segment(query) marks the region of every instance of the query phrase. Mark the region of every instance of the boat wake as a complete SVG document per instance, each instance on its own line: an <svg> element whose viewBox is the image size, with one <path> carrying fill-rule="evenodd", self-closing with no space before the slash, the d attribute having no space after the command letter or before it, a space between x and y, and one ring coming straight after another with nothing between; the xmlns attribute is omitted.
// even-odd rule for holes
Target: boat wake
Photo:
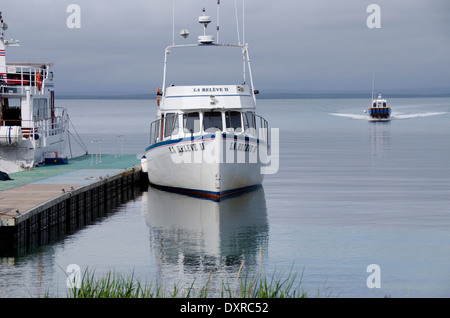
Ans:
<svg viewBox="0 0 450 318"><path fill-rule="evenodd" d="M447 112L428 112L424 113L408 114L396 114L394 113L391 117L394 119L408 119L415 118L426 117L442 115L447 114Z"/></svg>
<svg viewBox="0 0 450 318"><path fill-rule="evenodd" d="M369 116L365 114L358 115L356 114L338 113L328 113L331 115L335 116L348 118L362 120L370 120Z"/></svg>
<svg viewBox="0 0 450 318"><path fill-rule="evenodd" d="M393 113L390 118L390 120L410 119L417 118L435 116L444 115L449 113L447 112L427 112L423 113L404 114L400 113ZM353 119L360 120L372 121L373 119L368 116L367 114L363 114L359 115L359 114L337 113L328 113L331 115L341 117L349 118Z"/></svg>

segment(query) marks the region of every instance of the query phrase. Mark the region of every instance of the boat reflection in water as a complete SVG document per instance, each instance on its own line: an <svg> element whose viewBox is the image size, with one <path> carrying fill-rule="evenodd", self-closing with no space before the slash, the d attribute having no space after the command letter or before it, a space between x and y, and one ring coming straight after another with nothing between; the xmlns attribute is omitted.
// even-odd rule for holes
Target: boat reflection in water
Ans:
<svg viewBox="0 0 450 318"><path fill-rule="evenodd" d="M247 269L259 268L260 260L260 250L262 255L267 255L268 239L268 229L267 211L264 191L262 187L236 197L231 197L219 202L210 200L197 198L171 192L164 191L149 187L147 192L142 193L143 214L150 229L151 246L157 258L158 267L166 277L171 274L177 276L201 272L205 273L227 271L235 276L243 261Z"/></svg>

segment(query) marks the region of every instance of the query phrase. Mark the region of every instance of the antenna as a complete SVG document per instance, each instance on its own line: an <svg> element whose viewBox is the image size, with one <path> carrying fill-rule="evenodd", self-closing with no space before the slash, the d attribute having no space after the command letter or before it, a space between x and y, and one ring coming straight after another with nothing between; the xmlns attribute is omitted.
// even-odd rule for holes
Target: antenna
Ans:
<svg viewBox="0 0 450 318"><path fill-rule="evenodd" d="M371 103L373 101L374 95L374 74L373 72L372 86L372 100Z"/></svg>
<svg viewBox="0 0 450 318"><path fill-rule="evenodd" d="M172 41L172 45L175 45L175 0L173 0L172 16L173 24L172 22L173 26L172 24L173 30Z"/></svg>
<svg viewBox="0 0 450 318"><path fill-rule="evenodd" d="M214 42L214 38L211 36L206 34L206 31L209 23L211 23L211 19L210 16L206 16L205 13L205 8L203 8L203 15L199 17L199 23L203 25L204 29L204 33L203 36L199 36L198 39L199 43L202 44L211 44Z"/></svg>
<svg viewBox="0 0 450 318"><path fill-rule="evenodd" d="M236 0L235 1L235 12L236 18L237 32L238 44L240 44L239 26L238 15L237 8L237 4Z"/></svg>
<svg viewBox="0 0 450 318"><path fill-rule="evenodd" d="M243 26L242 30L243 36L243 43L245 46L245 0L243 0L243 14L242 12L243 20Z"/></svg>
<svg viewBox="0 0 450 318"><path fill-rule="evenodd" d="M217 24L216 28L217 32L216 38L216 42L219 43L219 28L220 30L219 24L219 20L220 16L219 12L220 6L220 0L217 0Z"/></svg>
<svg viewBox="0 0 450 318"><path fill-rule="evenodd" d="M3 21L2 13L0 10L0 30L1 28L0 32L2 37L3 37L6 30L8 29L8 25Z"/></svg>

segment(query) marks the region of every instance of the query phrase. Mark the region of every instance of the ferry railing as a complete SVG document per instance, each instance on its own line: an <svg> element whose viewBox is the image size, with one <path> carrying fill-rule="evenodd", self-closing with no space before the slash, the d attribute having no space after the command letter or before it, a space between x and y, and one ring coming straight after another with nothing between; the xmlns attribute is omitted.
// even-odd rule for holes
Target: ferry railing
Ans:
<svg viewBox="0 0 450 318"><path fill-rule="evenodd" d="M66 112L64 108L57 107L55 110L55 116L51 118L47 118L34 121L34 128L36 133L43 137L47 137L60 134L68 129L68 117Z"/></svg>
<svg viewBox="0 0 450 318"><path fill-rule="evenodd" d="M7 64L7 71L6 78L0 78L0 94L19 95L26 95L26 88L31 88L30 94L31 93L35 95L44 94L44 90L46 82L49 78L49 71L46 66L42 67L29 66L15 65L11 65ZM42 79L38 79L38 74L40 74L41 78Z"/></svg>
<svg viewBox="0 0 450 318"><path fill-rule="evenodd" d="M51 136L57 135L62 133L68 129L68 118L67 114L64 109L59 109L55 108L55 117L37 120L14 120L4 119L0 120L0 126L17 126L21 127L22 134L25 139L30 138L33 140L37 140L40 138L45 138Z"/></svg>

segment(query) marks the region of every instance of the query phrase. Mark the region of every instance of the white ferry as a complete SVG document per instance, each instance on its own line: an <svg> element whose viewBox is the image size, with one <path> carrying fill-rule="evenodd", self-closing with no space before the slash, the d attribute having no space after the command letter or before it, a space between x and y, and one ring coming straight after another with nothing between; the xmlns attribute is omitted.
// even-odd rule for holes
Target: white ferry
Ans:
<svg viewBox="0 0 450 318"><path fill-rule="evenodd" d="M0 11L0 151L0 170L7 173L12 173L32 168L37 165L47 163L65 163L67 159L63 156L68 138L68 117L65 109L55 107L55 100L52 68L53 63L6 63L6 48L12 46L19 46L18 41L5 40L5 31L9 28L3 20Z"/></svg>
<svg viewBox="0 0 450 318"><path fill-rule="evenodd" d="M157 101L159 108L157 112L157 120L150 125L150 144L146 149L143 170L147 171L150 184L158 188L219 201L223 198L255 188L262 184L264 175L261 169L267 161L269 143L268 122L255 113L257 92L254 88L247 45L215 43L215 39L205 32L211 20L209 16L203 15L198 19L204 28L204 34L198 37L198 43L187 45L173 45L166 48L165 52L163 86L157 89ZM225 48L239 50L239 62L244 64L244 82L239 84L211 85L191 85L183 86L166 85L166 81L169 53L182 47L200 50L213 47L219 51ZM198 65L198 72L216 72L218 77L222 75L218 67L202 65ZM180 34L184 37L189 33L184 29Z"/></svg>
<svg viewBox="0 0 450 318"><path fill-rule="evenodd" d="M372 99L372 104L367 111L370 117L370 119L375 120L389 120L391 115L391 108L389 107L386 99L382 98L381 94L379 94L377 99Z"/></svg>

